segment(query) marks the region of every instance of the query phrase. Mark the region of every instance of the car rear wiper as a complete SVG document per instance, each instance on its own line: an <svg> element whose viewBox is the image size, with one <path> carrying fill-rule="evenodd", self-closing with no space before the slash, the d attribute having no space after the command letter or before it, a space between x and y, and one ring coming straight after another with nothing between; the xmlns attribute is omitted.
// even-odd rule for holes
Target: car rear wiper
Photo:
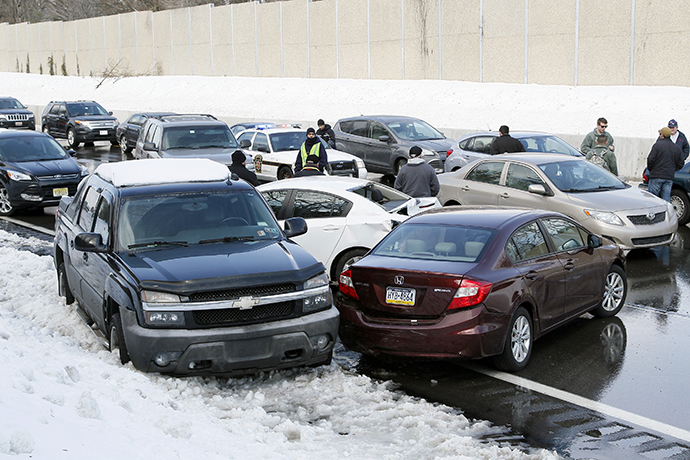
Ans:
<svg viewBox="0 0 690 460"><path fill-rule="evenodd" d="M189 244L185 241L154 241L152 242L140 243L128 245L128 249L143 247L154 247L170 245L182 246L186 247Z"/></svg>
<svg viewBox="0 0 690 460"><path fill-rule="evenodd" d="M227 237L213 239L201 240L200 239L199 244L203 244L221 242L247 241L251 241L255 240L255 236L225 236Z"/></svg>

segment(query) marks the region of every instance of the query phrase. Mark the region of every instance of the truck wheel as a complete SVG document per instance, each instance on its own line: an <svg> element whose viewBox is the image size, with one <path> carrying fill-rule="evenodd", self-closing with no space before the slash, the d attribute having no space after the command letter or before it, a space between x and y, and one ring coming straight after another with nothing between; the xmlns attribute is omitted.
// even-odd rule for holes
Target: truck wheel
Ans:
<svg viewBox="0 0 690 460"><path fill-rule="evenodd" d="M58 274L57 272L58 280L58 287L59 295L65 298L65 303L70 306L75 300L70 288L67 277L64 263L61 263L58 268Z"/></svg>
<svg viewBox="0 0 690 460"><path fill-rule="evenodd" d="M277 179L281 180L293 177L293 173L290 167L284 166L283 166L278 170Z"/></svg>
<svg viewBox="0 0 690 460"><path fill-rule="evenodd" d="M671 193L671 197L670 201L676 213L678 220L678 225L683 225L687 224L690 219L690 201L686 192L682 190L674 188Z"/></svg>
<svg viewBox="0 0 690 460"><path fill-rule="evenodd" d="M110 332L109 336L110 338L109 343L111 352L118 350L121 363L124 364L128 363L130 359L125 341L121 320L119 313L114 313L111 318L110 323Z"/></svg>
<svg viewBox="0 0 690 460"><path fill-rule="evenodd" d="M399 173L401 168L406 164L408 160L406 158L402 158L398 160L397 160L394 167L394 170L396 177Z"/></svg>
<svg viewBox="0 0 690 460"><path fill-rule="evenodd" d="M10 201L9 194L8 190L0 183L0 215L5 216L10 216L15 213L16 209L17 208L13 207Z"/></svg>
<svg viewBox="0 0 690 460"><path fill-rule="evenodd" d="M73 128L69 128L67 132L67 138L68 146L73 149L75 149L79 146L80 142L78 140L75 132Z"/></svg>

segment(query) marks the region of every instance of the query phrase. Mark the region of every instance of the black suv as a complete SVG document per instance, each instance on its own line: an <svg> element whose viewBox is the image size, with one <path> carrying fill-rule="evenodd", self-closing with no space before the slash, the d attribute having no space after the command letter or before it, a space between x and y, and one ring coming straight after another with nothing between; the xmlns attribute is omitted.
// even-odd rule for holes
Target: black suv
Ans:
<svg viewBox="0 0 690 460"><path fill-rule="evenodd" d="M54 255L59 291L68 304L78 300L81 315L98 329L111 350L118 349L121 362L131 361L138 370L184 375L215 374L234 375L306 365L330 363L339 323L324 265L289 238L306 233L307 225L303 218L287 219L283 232L259 191L230 173L224 165L207 159L165 159L104 163L80 184L75 198L62 198L56 217Z"/></svg>
<svg viewBox="0 0 690 460"><path fill-rule="evenodd" d="M56 138L66 138L70 148L77 148L81 142L90 143L97 141L110 141L112 145L118 145L118 140L116 136L116 130L119 124L117 118L107 111L99 103L92 101L51 101L44 110L42 116L42 131Z"/></svg>
<svg viewBox="0 0 690 460"><path fill-rule="evenodd" d="M224 164L229 167L232 163L232 153L242 149L226 123L208 114L178 114L165 116L148 118L141 128L135 145L134 159L153 158L207 158ZM251 155L244 151L246 158L246 168L254 171L254 163Z"/></svg>
<svg viewBox="0 0 690 460"><path fill-rule="evenodd" d="M11 97L0 97L0 128L27 128L31 130L35 130L35 116L30 110L16 99Z"/></svg>

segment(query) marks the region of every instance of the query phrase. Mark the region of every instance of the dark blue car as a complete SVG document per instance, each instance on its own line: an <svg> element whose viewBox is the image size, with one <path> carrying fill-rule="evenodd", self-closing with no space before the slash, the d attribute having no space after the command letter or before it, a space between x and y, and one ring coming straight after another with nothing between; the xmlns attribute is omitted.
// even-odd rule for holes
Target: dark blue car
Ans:
<svg viewBox="0 0 690 460"><path fill-rule="evenodd" d="M62 196L71 196L75 194L78 185L82 178L89 174L84 166L79 165L63 147L51 137L43 133L30 131L0 130L0 215L8 216L14 214L18 209L23 208L54 206L58 204Z"/></svg>

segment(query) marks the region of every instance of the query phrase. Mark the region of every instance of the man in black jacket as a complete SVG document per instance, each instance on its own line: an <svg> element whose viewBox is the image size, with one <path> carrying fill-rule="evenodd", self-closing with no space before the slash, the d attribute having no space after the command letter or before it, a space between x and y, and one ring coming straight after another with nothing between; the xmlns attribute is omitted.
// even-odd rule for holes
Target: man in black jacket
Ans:
<svg viewBox="0 0 690 460"><path fill-rule="evenodd" d="M671 135L670 137L673 142L680 147L683 155L683 160L686 161L690 153L690 145L686 137L682 132L678 130L678 125L675 119L671 119L668 123L668 127L671 131Z"/></svg>
<svg viewBox="0 0 690 460"><path fill-rule="evenodd" d="M318 129L316 132L316 134L328 143L330 147L334 149L336 148L335 139L335 134L331 126L325 123L323 119L319 119L317 122Z"/></svg>
<svg viewBox="0 0 690 460"><path fill-rule="evenodd" d="M490 148L490 154L493 155L505 153L526 152L523 143L509 135L509 127L503 124L499 129L500 136L493 141Z"/></svg>
<svg viewBox="0 0 690 460"><path fill-rule="evenodd" d="M258 178L254 172L250 171L246 168L246 155L240 150L236 150L232 155L232 163L229 169L232 173L236 174L239 178L243 179L249 183L254 186L258 186L259 184Z"/></svg>
<svg viewBox="0 0 690 460"><path fill-rule="evenodd" d="M671 135L671 128L665 127L659 130L660 137L653 146L647 158L647 166L649 173L649 178L648 191L653 194L667 201L670 201L672 187L675 171L680 170L684 164L683 155L681 149L670 139Z"/></svg>

